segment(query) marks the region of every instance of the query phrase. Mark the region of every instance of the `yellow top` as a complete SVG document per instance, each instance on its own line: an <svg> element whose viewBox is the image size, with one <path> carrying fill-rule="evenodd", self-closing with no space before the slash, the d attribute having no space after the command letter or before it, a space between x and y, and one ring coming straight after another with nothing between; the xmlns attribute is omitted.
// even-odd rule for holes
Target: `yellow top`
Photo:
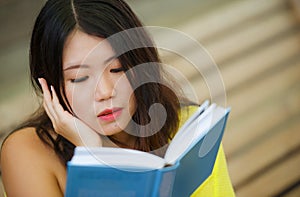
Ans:
<svg viewBox="0 0 300 197"><path fill-rule="evenodd" d="M213 170L212 174L205 180L203 184L201 184L191 196L192 197L222 197L233 197L235 196L231 181L228 174L225 156L223 150L222 145L221 145L219 150Z"/></svg>
<svg viewBox="0 0 300 197"><path fill-rule="evenodd" d="M222 145L221 143L219 150L213 170L212 174L197 188L191 196L192 197L234 197L235 195L231 182L228 172L227 167L225 155L223 149ZM195 107L188 107L187 110L182 111L181 116L181 125L197 108Z"/></svg>

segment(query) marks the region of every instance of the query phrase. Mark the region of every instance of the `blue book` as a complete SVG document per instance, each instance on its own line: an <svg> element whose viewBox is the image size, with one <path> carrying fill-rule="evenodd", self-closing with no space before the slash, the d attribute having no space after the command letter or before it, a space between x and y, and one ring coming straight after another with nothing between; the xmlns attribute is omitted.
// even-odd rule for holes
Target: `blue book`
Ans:
<svg viewBox="0 0 300 197"><path fill-rule="evenodd" d="M67 174L66 197L98 197L103 196L138 197L143 196L148 197L183 197L190 195L211 175L224 131L230 109L221 107L214 104L209 105L207 100L197 110L185 123L177 132L169 146L163 158L150 153L140 151L121 148L103 147L76 147L74 155L70 162L67 165Z"/></svg>

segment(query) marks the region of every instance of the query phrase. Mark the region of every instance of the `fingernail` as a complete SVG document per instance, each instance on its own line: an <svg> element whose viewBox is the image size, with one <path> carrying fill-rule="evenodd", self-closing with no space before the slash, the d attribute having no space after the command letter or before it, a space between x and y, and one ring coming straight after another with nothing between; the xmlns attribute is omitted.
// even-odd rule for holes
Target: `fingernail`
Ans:
<svg viewBox="0 0 300 197"><path fill-rule="evenodd" d="M41 78L38 78L39 83L41 84Z"/></svg>
<svg viewBox="0 0 300 197"><path fill-rule="evenodd" d="M54 92L54 88L51 84L50 88L52 92Z"/></svg>

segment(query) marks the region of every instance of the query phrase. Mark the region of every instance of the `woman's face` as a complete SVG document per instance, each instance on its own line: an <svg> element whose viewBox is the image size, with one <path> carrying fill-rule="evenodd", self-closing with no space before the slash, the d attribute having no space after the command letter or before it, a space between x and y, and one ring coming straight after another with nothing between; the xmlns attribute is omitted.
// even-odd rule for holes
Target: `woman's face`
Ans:
<svg viewBox="0 0 300 197"><path fill-rule="evenodd" d="M104 135L113 135L123 133L136 109L136 100L131 86L119 61L115 56L115 52L107 41L101 38L89 35L77 30L70 35L65 43L63 55L63 69L66 97L73 111L77 117L92 128L97 132Z"/></svg>

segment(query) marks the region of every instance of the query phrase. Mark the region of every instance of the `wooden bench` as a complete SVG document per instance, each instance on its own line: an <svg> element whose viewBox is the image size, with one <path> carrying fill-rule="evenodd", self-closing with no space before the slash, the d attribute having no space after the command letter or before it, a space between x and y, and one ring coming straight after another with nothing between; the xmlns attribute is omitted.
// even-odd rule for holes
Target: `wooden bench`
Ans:
<svg viewBox="0 0 300 197"><path fill-rule="evenodd" d="M228 166L230 174L237 196L299 196L300 190L300 76L300 35L299 22L294 11L299 0L272 0L268 1L254 0L233 0L227 1L216 0L212 1L203 1L208 4L202 7L200 2L199 10L204 11L190 21L186 21L177 28L198 40L210 53L218 66L222 75L227 95L227 105L233 107L228 123L223 142L228 161ZM163 60L174 67L186 76L197 90L199 101L210 97L208 88L204 80L189 62L181 57L170 52L162 51ZM200 55L183 43L178 47L189 52L193 56Z"/></svg>
<svg viewBox="0 0 300 197"><path fill-rule="evenodd" d="M298 22L288 2L283 0L262 1L258 0L245 0L243 1L231 1L190 22L178 28L197 39L210 53L219 67L226 88L228 105L232 107L232 110L223 142L228 160L228 167L237 196L272 196L280 195L295 196L299 195L300 179L300 73L300 31ZM205 82L194 67L186 59L168 52L162 52L164 60L185 75L198 91L198 97L201 101L209 96L209 91ZM183 45L181 47L197 57L198 53Z"/></svg>

